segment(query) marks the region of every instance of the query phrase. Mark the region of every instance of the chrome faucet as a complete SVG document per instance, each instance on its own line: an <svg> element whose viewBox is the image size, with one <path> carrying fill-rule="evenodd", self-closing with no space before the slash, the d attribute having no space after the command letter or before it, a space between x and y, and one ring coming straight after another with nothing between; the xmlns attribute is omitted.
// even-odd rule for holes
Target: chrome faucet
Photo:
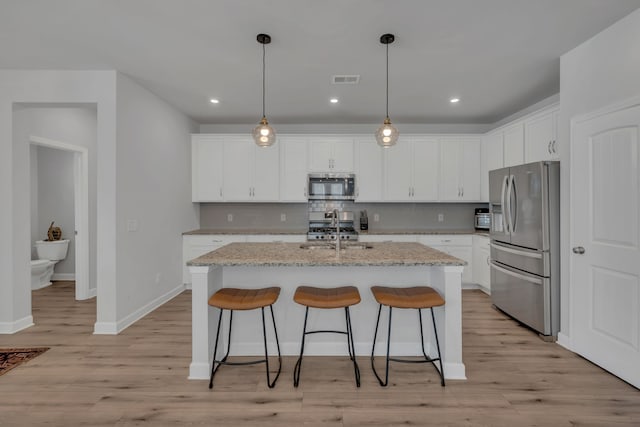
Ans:
<svg viewBox="0 0 640 427"><path fill-rule="evenodd" d="M336 227L336 252L339 256L340 250L341 239L340 232L340 223L339 210L334 208L333 212L332 225Z"/></svg>

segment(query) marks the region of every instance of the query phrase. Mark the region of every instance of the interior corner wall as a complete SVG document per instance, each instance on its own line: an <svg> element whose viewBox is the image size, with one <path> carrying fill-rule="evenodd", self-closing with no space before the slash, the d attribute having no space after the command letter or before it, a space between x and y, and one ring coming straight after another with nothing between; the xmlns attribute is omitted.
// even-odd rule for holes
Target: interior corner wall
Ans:
<svg viewBox="0 0 640 427"><path fill-rule="evenodd" d="M182 236L181 231L197 228L199 221L199 207L191 202L191 157L190 134L197 131L197 125L180 112L126 76L118 73L117 82L117 219L114 233L117 239L117 305L118 327L119 331L182 289Z"/></svg>
<svg viewBox="0 0 640 427"><path fill-rule="evenodd" d="M112 71L4 70L0 70L0 149L3 154L0 158L0 199L7 202L0 204L0 260L0 333L12 333L31 325L30 248L30 170L29 165L30 147L23 135L14 135L14 111L18 111L26 105L92 104L97 106L97 123L96 142L99 155L97 162L97 207L96 222L97 238L100 242L96 250L97 264L96 269L98 293L97 323L115 321L115 277L116 273L114 224L115 220L115 131L116 127L115 106L116 72Z"/></svg>
<svg viewBox="0 0 640 427"><path fill-rule="evenodd" d="M640 29L640 8L561 57L560 88L560 106L558 126L558 135L561 163L561 186L562 200L566 201L570 200L570 155L570 121L574 117L592 112L640 95ZM570 212L569 202L564 202L561 208L561 263L562 267L561 306L561 332L570 338L570 307L569 300L571 243L570 238L571 217L584 213Z"/></svg>

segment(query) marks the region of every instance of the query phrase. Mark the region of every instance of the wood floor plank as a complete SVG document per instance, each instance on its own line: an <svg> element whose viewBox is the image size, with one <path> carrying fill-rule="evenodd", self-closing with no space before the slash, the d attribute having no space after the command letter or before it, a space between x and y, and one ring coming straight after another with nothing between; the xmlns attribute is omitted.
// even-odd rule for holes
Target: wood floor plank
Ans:
<svg viewBox="0 0 640 427"><path fill-rule="evenodd" d="M52 347L48 351L0 377L0 426L190 426L362 426L518 426L589 427L602 426L625 427L640 425L640 391L554 343L543 342L537 335L492 307L489 298L480 291L463 291L463 359L467 369L468 381L447 381L446 387L440 387L438 373L429 365L391 363L389 387L380 387L373 375L367 355L358 356L362 387L355 386L352 364L347 357L305 357L300 386L293 387L292 373L296 357L284 357L281 377L274 389L267 388L264 365L221 367L212 390L207 389L207 381L187 381L191 352L191 293L184 292L116 336L93 335L95 300L75 301L73 282L57 282L52 286L33 293L34 326L13 335L0 335L0 347ZM277 365L274 358L270 366L274 372Z"/></svg>

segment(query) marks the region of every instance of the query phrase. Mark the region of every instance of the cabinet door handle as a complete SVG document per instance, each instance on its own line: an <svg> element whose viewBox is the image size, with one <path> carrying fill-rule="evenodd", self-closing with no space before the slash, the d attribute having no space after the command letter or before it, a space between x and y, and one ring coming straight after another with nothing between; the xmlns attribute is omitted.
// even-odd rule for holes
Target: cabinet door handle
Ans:
<svg viewBox="0 0 640 427"><path fill-rule="evenodd" d="M487 265L490 265L490 256L488 256L487 255L486 260Z"/></svg>
<svg viewBox="0 0 640 427"><path fill-rule="evenodd" d="M552 142L554 141L550 140L548 144L548 153L551 154L552 154Z"/></svg>
<svg viewBox="0 0 640 427"><path fill-rule="evenodd" d="M462 186L461 189L461 196L464 197L464 186Z"/></svg>
<svg viewBox="0 0 640 427"><path fill-rule="evenodd" d="M222 196L222 188L220 186L219 192L221 198Z"/></svg>
<svg viewBox="0 0 640 427"><path fill-rule="evenodd" d="M557 153L556 146L556 140L553 140L552 143L552 150L553 154L556 154Z"/></svg>

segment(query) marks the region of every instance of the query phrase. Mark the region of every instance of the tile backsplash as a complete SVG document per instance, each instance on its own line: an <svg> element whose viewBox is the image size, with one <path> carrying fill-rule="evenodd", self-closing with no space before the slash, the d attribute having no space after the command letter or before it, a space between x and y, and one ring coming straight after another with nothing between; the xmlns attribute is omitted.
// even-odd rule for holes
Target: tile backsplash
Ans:
<svg viewBox="0 0 640 427"><path fill-rule="evenodd" d="M369 230L399 231L409 229L414 230L455 229L464 230L473 229L474 221L474 209L478 207L487 207L487 203L359 203L344 201L339 206L342 210L353 211L356 219L360 217L360 211L366 210L369 218ZM241 230L246 228L272 230L306 230L308 226L308 211L318 208L306 203L200 203L200 229L211 229Z"/></svg>

